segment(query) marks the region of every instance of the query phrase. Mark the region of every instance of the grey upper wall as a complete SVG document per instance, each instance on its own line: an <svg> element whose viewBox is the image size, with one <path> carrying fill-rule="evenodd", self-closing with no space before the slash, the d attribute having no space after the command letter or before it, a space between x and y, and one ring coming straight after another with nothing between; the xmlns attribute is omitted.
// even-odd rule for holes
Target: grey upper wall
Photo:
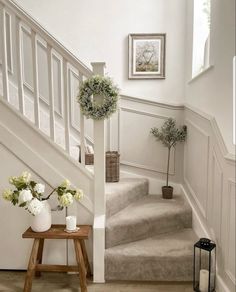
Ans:
<svg viewBox="0 0 236 292"><path fill-rule="evenodd" d="M187 0L187 36L186 40L187 44L186 75L186 88L185 95L187 103L215 117L225 141L228 151L234 153L235 150L233 144L233 57L235 54L235 0L217 0L211 1L211 15L210 58L210 63L214 66L209 70L194 80L191 81L192 60L193 16L193 0Z"/></svg>
<svg viewBox="0 0 236 292"><path fill-rule="evenodd" d="M185 12L186 0L118 0L120 1L112 0L69 0L42 0L38 1L22 0L16 0L23 8L35 18L51 33L69 49L82 61L88 65L93 61L106 61L108 74L113 77L121 89L123 94L151 99L167 101L175 103L182 103L184 98L184 56L185 22ZM166 72L167 79L163 80L128 80L128 33L167 33Z"/></svg>

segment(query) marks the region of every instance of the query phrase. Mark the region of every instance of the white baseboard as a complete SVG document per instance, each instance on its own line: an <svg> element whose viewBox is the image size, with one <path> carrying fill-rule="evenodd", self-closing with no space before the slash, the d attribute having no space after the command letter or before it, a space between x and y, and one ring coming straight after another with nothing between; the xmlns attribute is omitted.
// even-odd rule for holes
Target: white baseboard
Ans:
<svg viewBox="0 0 236 292"><path fill-rule="evenodd" d="M230 290L225 283L221 276L217 275L216 278L216 291L219 292L232 292L234 291L230 291Z"/></svg>
<svg viewBox="0 0 236 292"><path fill-rule="evenodd" d="M192 211L192 225L193 229L199 238L200 237L210 237L210 233L208 231L206 227L202 221L194 204L183 185L180 185L181 190L181 194L183 194L186 199L191 207Z"/></svg>

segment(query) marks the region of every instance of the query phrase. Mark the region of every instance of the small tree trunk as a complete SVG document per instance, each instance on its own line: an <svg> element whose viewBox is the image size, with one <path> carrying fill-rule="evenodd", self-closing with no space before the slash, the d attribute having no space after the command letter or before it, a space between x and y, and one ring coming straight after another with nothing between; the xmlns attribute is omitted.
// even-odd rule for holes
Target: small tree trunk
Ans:
<svg viewBox="0 0 236 292"><path fill-rule="evenodd" d="M169 146L168 148L168 155L167 170L167 177L166 186L168 186L169 180L169 172L170 158L170 152L171 148Z"/></svg>

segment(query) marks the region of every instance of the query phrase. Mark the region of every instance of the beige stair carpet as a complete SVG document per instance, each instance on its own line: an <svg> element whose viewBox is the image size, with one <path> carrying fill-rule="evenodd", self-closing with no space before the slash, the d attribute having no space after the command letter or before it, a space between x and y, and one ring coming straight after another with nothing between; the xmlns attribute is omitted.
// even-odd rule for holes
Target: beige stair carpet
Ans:
<svg viewBox="0 0 236 292"><path fill-rule="evenodd" d="M192 212L190 207L183 196L176 194L172 200L165 200L159 195L148 195L148 181L145 179L132 179L122 179L119 183L107 184L107 191L106 195L107 199L106 243L105 262L105 280L153 281L192 281L193 259L193 245L197 238L192 229Z"/></svg>

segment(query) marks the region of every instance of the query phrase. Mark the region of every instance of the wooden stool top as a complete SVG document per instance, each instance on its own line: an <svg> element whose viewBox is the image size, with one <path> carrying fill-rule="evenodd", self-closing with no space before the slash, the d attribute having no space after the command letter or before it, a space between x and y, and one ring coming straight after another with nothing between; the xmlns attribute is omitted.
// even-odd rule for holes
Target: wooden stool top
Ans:
<svg viewBox="0 0 236 292"><path fill-rule="evenodd" d="M88 239L89 235L91 231L92 227L91 225L78 225L77 227L81 228L77 232L69 233L65 232L64 230L66 226L65 225L61 225L55 224L57 225L52 225L52 226L48 231L42 232L35 232L30 228L29 228L23 233L22 237L25 238L32 238L37 239L35 238L42 239Z"/></svg>

